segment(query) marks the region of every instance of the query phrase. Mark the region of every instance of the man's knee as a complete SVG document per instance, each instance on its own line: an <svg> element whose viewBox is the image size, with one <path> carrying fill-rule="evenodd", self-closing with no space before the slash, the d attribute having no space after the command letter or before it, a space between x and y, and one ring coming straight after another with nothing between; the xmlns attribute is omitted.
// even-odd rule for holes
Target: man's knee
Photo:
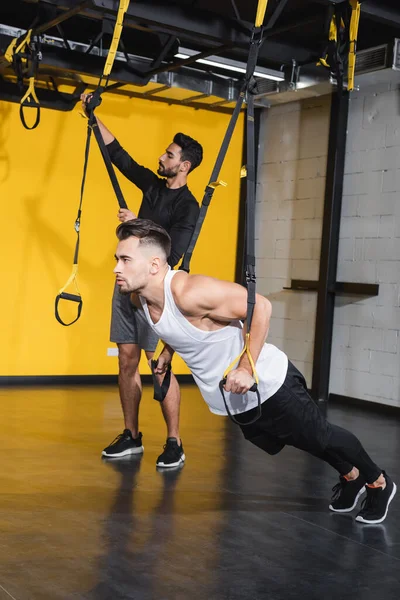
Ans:
<svg viewBox="0 0 400 600"><path fill-rule="evenodd" d="M139 362L140 358L140 347L136 344L118 344L119 368L120 373L129 374L134 374L138 367Z"/></svg>

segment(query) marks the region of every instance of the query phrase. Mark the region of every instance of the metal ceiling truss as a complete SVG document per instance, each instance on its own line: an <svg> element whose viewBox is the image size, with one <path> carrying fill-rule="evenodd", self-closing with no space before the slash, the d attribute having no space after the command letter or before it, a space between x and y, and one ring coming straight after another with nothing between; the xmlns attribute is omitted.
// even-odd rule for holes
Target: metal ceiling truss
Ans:
<svg viewBox="0 0 400 600"><path fill-rule="evenodd" d="M126 90L132 97L153 98L163 101L212 110L231 111L225 105L236 101L239 87L238 76L215 68L207 70L195 61L209 56L227 53L231 56L247 58L251 23L226 18L191 5L190 10L177 4L169 4L160 0L136 0L130 4L124 20L124 26L158 35L163 45L157 58L151 59L129 53L122 40L112 74L113 83L107 87L108 91L115 91L126 86L144 86L150 83L161 84L157 92L146 90L145 95L135 90ZM107 50L102 50L102 34L112 31L119 0L41 0L59 13L54 18L35 27L33 33L42 35L42 58L39 71L39 81L42 72L51 73L55 79L71 74L75 82L78 75L82 75L83 85L85 76L100 77L102 71ZM265 40L259 54L261 61L266 57L281 64L285 62L291 64L295 52L299 64L308 62L314 58L310 50L281 43L272 39L277 34L298 27L298 19L280 28L274 27L288 0L279 0L265 30ZM73 17L79 16L101 21L101 31L87 44L67 39L61 24ZM166 61L175 44L183 39L190 40L190 45L206 48L199 53L182 60ZM196 93L181 100L156 96L170 88L179 87ZM10 27L0 25L0 47L3 51L18 33L12 32ZM46 35L51 28L57 28L62 38ZM10 94L9 85L7 93L3 85L2 98ZM216 97L215 103L206 102L211 95ZM69 106L72 106L76 93L71 94ZM5 77L10 68L4 72L5 65L3 60L2 67ZM59 107L58 100L55 107Z"/></svg>
<svg viewBox="0 0 400 600"><path fill-rule="evenodd" d="M172 43L169 37L160 55L155 61L120 52L117 55L112 75L113 80L117 82L108 86L105 91L114 91L125 86L145 86L150 83L159 84L157 88L147 90L143 93L127 90L124 95L146 99L156 99L163 102L226 112L232 110L221 106L236 101L239 91L239 81L188 67L182 67L186 62L193 63L193 56L189 60L165 65L165 69L158 67L167 48ZM43 106L60 110L71 110L79 100L79 96L89 84L84 82L85 77L100 77L104 64L104 60L107 50L100 52L100 48L43 34L42 53L37 90L38 96ZM7 74L14 75L11 68L7 63L7 68L2 68L3 79L0 89L0 99L19 102L21 94L15 83L8 81ZM76 88L72 94L64 94L61 98L54 85L48 85L50 75L55 82L61 74L64 81L69 79ZM20 34L19 30L0 24L0 47L6 48L13 38ZM194 98L192 94L181 100L156 97L160 93L173 88L178 88L196 93ZM220 99L213 103L200 102L201 99L205 100L212 96ZM54 106L50 103L53 96Z"/></svg>

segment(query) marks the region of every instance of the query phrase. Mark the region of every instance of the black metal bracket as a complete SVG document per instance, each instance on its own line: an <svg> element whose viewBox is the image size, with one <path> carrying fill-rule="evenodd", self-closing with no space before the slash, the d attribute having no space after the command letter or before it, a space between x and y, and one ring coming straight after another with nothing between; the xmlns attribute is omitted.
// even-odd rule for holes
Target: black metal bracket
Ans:
<svg viewBox="0 0 400 600"><path fill-rule="evenodd" d="M348 282L336 282L328 288L328 293L338 295L350 295L355 296L359 295L364 296L379 296L379 284L356 283ZM290 287L283 287L284 290L299 291L314 291L318 292L319 286L319 281L303 280L292 279Z"/></svg>
<svg viewBox="0 0 400 600"><path fill-rule="evenodd" d="M318 287L319 285L318 281L304 280L296 280L292 279L290 287L283 287L284 290L303 291L318 291Z"/></svg>

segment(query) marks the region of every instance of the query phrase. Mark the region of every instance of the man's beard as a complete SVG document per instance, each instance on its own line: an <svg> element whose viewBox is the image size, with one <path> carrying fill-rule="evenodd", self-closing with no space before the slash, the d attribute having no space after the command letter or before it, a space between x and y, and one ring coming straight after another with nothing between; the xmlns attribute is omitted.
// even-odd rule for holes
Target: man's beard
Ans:
<svg viewBox="0 0 400 600"><path fill-rule="evenodd" d="M168 178L172 178L176 176L178 172L178 167L174 169L167 169L165 168L161 165L159 165L159 167L157 171L158 175Z"/></svg>
<svg viewBox="0 0 400 600"><path fill-rule="evenodd" d="M125 285L123 288L121 285L117 284L119 289L119 293L123 295L129 295L133 293L136 293L137 290L132 288L133 287L129 287L127 282L124 279L124 283Z"/></svg>
<svg viewBox="0 0 400 600"><path fill-rule="evenodd" d="M132 289L122 289L120 286L119 292L123 295L130 295L136 291Z"/></svg>

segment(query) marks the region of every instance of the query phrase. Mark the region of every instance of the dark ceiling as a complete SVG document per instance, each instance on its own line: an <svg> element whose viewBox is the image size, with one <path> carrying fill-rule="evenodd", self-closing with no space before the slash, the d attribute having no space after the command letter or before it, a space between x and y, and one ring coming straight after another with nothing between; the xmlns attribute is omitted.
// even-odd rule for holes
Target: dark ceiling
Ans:
<svg viewBox="0 0 400 600"><path fill-rule="evenodd" d="M225 53L233 58L246 55L244 40L246 31L254 20L257 6L257 0L185 0L171 1L132 0L129 11L132 15L124 31L123 40L129 52L155 57L163 42L156 33L162 32L175 33L181 44L199 50L218 44L218 38L223 43L237 43L237 47ZM320 53L325 41L324 29L329 0L269 0L264 24L268 28L264 45L260 54L260 64L278 69L282 63L291 64L293 57L300 63L312 62ZM392 41L396 37L400 37L400 0L363 0L358 47L362 49ZM60 13L82 4L82 0L14 0L6 2L2 0L0 8L0 23L22 28L50 21ZM101 20L102 15L117 8L118 2L114 0L92 0L83 7L81 13L63 22L60 26L68 39L85 42L94 39L101 29ZM60 30L53 26L46 33L60 36ZM270 27L272 18L275 24Z"/></svg>
<svg viewBox="0 0 400 600"><path fill-rule="evenodd" d="M226 57L242 61L246 60L249 36L257 7L257 0L132 0L126 16L122 38L123 48L129 54L155 60L168 41L169 49L164 58L164 62L172 62L179 46L198 51L211 51ZM278 70L284 65L291 66L294 59L299 65L315 64L326 42L326 28L329 0L269 0L264 22L265 40L259 54L259 65ZM62 37L67 40L89 44L95 42L107 22L107 17L114 17L119 4L117 0L2 0L0 7L0 24L25 29L32 27L45 29L47 35ZM364 49L391 42L400 36L400 0L363 0L362 5L358 49ZM78 62L66 43L64 48L43 48L44 62L63 71L79 72L79 66L86 73L98 74L100 70L100 57L80 55ZM0 35L0 60L10 40L6 35ZM221 75L223 71L196 63L196 69ZM137 80L134 67L120 80ZM102 42L103 48L107 48L112 37L105 33ZM55 19L61 22L48 28L42 26ZM64 20L75 8L77 13ZM217 51L222 45L225 51Z"/></svg>

